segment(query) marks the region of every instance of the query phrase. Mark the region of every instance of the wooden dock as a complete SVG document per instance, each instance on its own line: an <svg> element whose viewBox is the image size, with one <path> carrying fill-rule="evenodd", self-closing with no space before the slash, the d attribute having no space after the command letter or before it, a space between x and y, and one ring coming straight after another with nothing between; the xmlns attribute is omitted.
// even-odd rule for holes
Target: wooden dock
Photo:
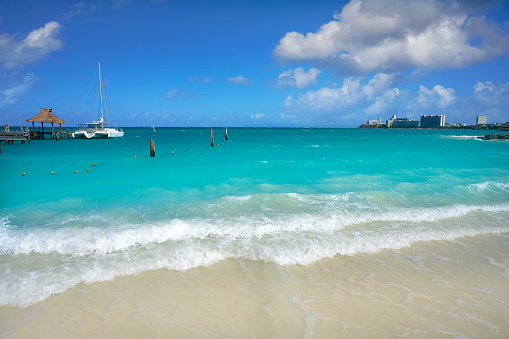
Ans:
<svg viewBox="0 0 509 339"><path fill-rule="evenodd" d="M0 141L5 141L7 145L8 143L13 144L15 140L16 141L21 141L24 145L27 141L30 142L30 131L26 130L22 131L21 130L19 131L0 131Z"/></svg>

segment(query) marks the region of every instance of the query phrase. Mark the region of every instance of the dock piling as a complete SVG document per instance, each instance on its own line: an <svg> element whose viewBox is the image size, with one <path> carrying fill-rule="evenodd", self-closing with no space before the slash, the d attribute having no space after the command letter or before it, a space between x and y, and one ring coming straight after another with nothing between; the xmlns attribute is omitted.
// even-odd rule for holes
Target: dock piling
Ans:
<svg viewBox="0 0 509 339"><path fill-rule="evenodd" d="M155 155L155 144L153 140L154 139L150 139L150 157L154 157Z"/></svg>

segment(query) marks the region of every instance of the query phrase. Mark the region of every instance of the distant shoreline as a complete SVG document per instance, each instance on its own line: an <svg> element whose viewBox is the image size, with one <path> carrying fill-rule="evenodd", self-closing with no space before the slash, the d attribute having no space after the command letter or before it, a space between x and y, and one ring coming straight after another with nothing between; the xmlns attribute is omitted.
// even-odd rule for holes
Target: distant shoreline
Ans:
<svg viewBox="0 0 509 339"><path fill-rule="evenodd" d="M486 131L508 131L502 128L502 125L499 126L499 128L486 127L470 126L443 127L387 127L385 124L381 125L370 125L364 124L357 127L360 129L395 129L422 130L426 130L430 129L437 130L463 130Z"/></svg>

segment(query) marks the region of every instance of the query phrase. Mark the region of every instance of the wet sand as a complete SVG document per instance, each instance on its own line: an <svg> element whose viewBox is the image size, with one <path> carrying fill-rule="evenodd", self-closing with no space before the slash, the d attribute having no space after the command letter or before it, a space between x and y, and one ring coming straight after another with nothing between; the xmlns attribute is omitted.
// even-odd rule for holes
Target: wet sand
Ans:
<svg viewBox="0 0 509 339"><path fill-rule="evenodd" d="M396 337L417 338L505 338L509 336L509 237L505 235L485 235L449 241L419 242L408 248L351 256L336 256L308 266L294 266L286 267L258 261L228 260L209 266L178 272L164 269L116 279L112 281L78 286L26 308L0 307L0 338L212 338L232 337L281 338L392 338Z"/></svg>

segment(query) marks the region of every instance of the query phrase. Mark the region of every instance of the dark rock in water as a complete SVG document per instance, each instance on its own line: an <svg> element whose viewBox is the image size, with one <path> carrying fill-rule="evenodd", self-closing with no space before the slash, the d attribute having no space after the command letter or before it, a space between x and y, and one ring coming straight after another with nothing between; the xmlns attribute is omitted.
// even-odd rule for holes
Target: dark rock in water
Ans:
<svg viewBox="0 0 509 339"><path fill-rule="evenodd" d="M509 134L497 134L499 135L493 134L489 134L491 135L486 135L483 137L479 137L479 139L486 140L509 140Z"/></svg>

